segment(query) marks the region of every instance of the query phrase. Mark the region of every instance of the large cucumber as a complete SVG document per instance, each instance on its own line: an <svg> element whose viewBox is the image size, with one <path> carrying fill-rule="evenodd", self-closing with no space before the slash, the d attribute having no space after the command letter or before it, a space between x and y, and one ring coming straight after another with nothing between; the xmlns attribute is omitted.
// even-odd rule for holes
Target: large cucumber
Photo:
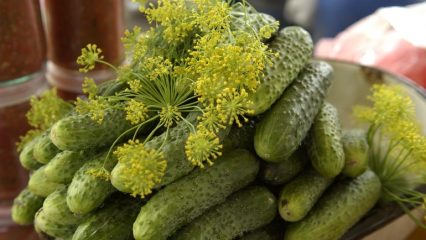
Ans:
<svg viewBox="0 0 426 240"><path fill-rule="evenodd" d="M46 215L42 208L36 213L35 218L34 224L35 230L39 233L43 234L47 234L50 236L60 239L70 239L75 231L76 227L75 225L70 225L64 224L59 220L55 219L51 219L47 216Z"/></svg>
<svg viewBox="0 0 426 240"><path fill-rule="evenodd" d="M366 135L364 131L360 129L354 129L344 133L342 138L342 142L345 155L345 165L342 172L345 175L353 178L363 173L367 169L368 161L368 145Z"/></svg>
<svg viewBox="0 0 426 240"><path fill-rule="evenodd" d="M42 197L46 197L53 192L58 189L62 187L63 185L59 183L49 181L46 177L45 172L45 166L44 166L33 172L29 179L28 185L28 189L35 194Z"/></svg>
<svg viewBox="0 0 426 240"><path fill-rule="evenodd" d="M125 119L125 114L123 111L112 109L106 109L103 121L99 123L91 119L89 115L71 115L60 120L53 125L50 133L50 137L52 141L59 149L75 151L111 145L120 135L131 127L130 122Z"/></svg>
<svg viewBox="0 0 426 240"><path fill-rule="evenodd" d="M13 204L11 211L11 215L14 222L21 225L24 225L33 223L34 217L36 213L41 207L45 198L38 196L34 194L26 188L21 191L19 195L14 199Z"/></svg>
<svg viewBox="0 0 426 240"><path fill-rule="evenodd" d="M43 204L43 210L46 217L53 220L60 222L65 225L77 225L83 220L84 216L80 215L73 214L69 209L67 205L66 199L67 193L67 187L62 188L57 190L48 196L45 200Z"/></svg>
<svg viewBox="0 0 426 240"><path fill-rule="evenodd" d="M23 167L29 170L36 170L42 166L43 166L43 164L39 162L34 158L34 153L33 155L34 150L34 146L40 137L41 136L36 137L26 144L25 145L20 154L19 157L20 162Z"/></svg>
<svg viewBox="0 0 426 240"><path fill-rule="evenodd" d="M174 233L177 229L190 222L211 207L225 200L226 197L245 186L254 180L257 174L259 168L259 164L255 157L248 151L239 149L228 153L217 159L214 165L201 169L198 168L188 175L167 186L151 198L142 208L133 226L133 233L136 240L165 240Z"/></svg>
<svg viewBox="0 0 426 240"><path fill-rule="evenodd" d="M292 26L282 29L270 44L270 49L279 55L272 59L273 65L267 65L264 71L264 76L261 80L260 84L255 92L250 95L250 99L253 103L254 116L264 112L269 109L276 100L281 96L284 91L292 82L307 63L311 57L313 49L313 42L308 32L299 27Z"/></svg>
<svg viewBox="0 0 426 240"><path fill-rule="evenodd" d="M277 213L276 206L276 200L273 194L263 187L255 186L240 191L232 195L224 202L210 209L198 218L193 221L178 232L175 239L179 240L194 239L192 240L213 239L231 240L242 235L244 233L268 224L273 220Z"/></svg>
<svg viewBox="0 0 426 240"><path fill-rule="evenodd" d="M285 185L282 189L279 199L279 212L282 218L287 221L291 222L295 222L300 220L304 218L312 208L317 201L323 193L332 182L332 179L326 178L321 175L314 170L310 169L303 172L294 179Z"/></svg>
<svg viewBox="0 0 426 240"><path fill-rule="evenodd" d="M115 191L115 189L108 180L103 179L90 173L91 170L100 170L103 166L104 160L107 154L106 152L105 152L93 157L93 159L84 164L75 174L68 188L67 195L67 202L68 206L73 213L82 215L90 212L100 206L109 195ZM117 160L111 155L110 156L104 167L108 170L112 170Z"/></svg>
<svg viewBox="0 0 426 240"><path fill-rule="evenodd" d="M59 153L46 165L45 172L46 176L49 181L66 184L70 183L77 170L81 168L83 164L89 160L90 154L85 153L81 151L77 152L69 151L64 151Z"/></svg>
<svg viewBox="0 0 426 240"><path fill-rule="evenodd" d="M101 240L105 239L112 240L122 240L133 239L132 230L132 224L136 218L141 206L141 201L138 199L134 199L127 197L114 195L106 202L104 207L98 210L79 225L73 236L72 240Z"/></svg>
<svg viewBox="0 0 426 240"><path fill-rule="evenodd" d="M307 158L302 150L299 149L293 153L287 160L277 163L265 163L261 171L261 176L264 182L273 185L281 185L287 182L293 178L302 171L305 166L307 162Z"/></svg>
<svg viewBox="0 0 426 240"><path fill-rule="evenodd" d="M308 215L302 220L296 223L290 224L287 228L285 235L285 240L304 240L308 239L323 240L337 240L352 226L360 220L376 203L380 197L381 191L381 184L379 179L373 172L368 170L361 175L354 179L331 186L329 191L323 196Z"/></svg>
<svg viewBox="0 0 426 240"><path fill-rule="evenodd" d="M52 142L49 137L49 131L48 131L44 133L37 139L38 139L33 148L33 155L35 159L39 162L43 164L47 164L56 154L60 152L60 151Z"/></svg>
<svg viewBox="0 0 426 240"><path fill-rule="evenodd" d="M320 111L316 117L307 139L308 153L313 167L321 174L325 177L332 178L338 175L343 169L345 162L345 157L343 147L341 140L341 130L337 110L329 103L325 102Z"/></svg>
<svg viewBox="0 0 426 240"><path fill-rule="evenodd" d="M331 66L324 62L315 62L308 65L281 97L267 113L257 126L254 140L254 144L256 152L262 159L272 162L280 162L289 158L292 153L297 149L307 134L321 106L327 90L331 83L329 78L332 72Z"/></svg>

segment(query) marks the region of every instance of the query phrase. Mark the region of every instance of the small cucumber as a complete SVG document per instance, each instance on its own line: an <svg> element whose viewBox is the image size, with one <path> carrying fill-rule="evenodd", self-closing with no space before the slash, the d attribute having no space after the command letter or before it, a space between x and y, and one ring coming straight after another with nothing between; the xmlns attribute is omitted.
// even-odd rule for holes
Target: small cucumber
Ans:
<svg viewBox="0 0 426 240"><path fill-rule="evenodd" d="M276 206L276 200L273 194L263 187L255 186L240 191L232 195L224 202L212 208L179 231L176 236L175 240L182 240L191 239L195 240L210 239L227 239L231 240L242 235L244 233L266 225L272 221L277 213Z"/></svg>
<svg viewBox="0 0 426 240"><path fill-rule="evenodd" d="M60 151L52 142L49 137L49 132L46 132L41 135L38 139L33 148L33 155L35 159L39 162L43 164L47 164L56 154L60 152Z"/></svg>
<svg viewBox="0 0 426 240"><path fill-rule="evenodd" d="M72 240L122 240L133 239L132 230L132 224L136 218L142 204L139 199L133 199L126 196L121 196L113 195L105 204L105 206L94 213L79 225L73 236Z"/></svg>
<svg viewBox="0 0 426 240"><path fill-rule="evenodd" d="M85 153L80 151L78 152L68 151L64 151L59 153L46 165L45 172L46 176L49 181L66 184L69 184L72 180L72 179L75 174L83 165L85 163L89 160L90 154Z"/></svg>
<svg viewBox="0 0 426 240"><path fill-rule="evenodd" d="M67 190L67 204L69 208L73 213L83 215L88 213L99 207L110 194L116 191L109 181L101 178L90 173L91 170L98 170L102 168L107 152L105 152L93 157L93 159L84 164L75 174ZM114 167L116 160L111 154L105 167L108 171Z"/></svg>
<svg viewBox="0 0 426 240"><path fill-rule="evenodd" d="M315 62L308 65L281 97L267 113L257 126L254 139L254 144L256 152L260 157L266 161L273 162L280 162L288 159L293 152L298 148L308 132L321 106L327 90L331 83L329 79L332 72L331 66L324 62Z"/></svg>
<svg viewBox="0 0 426 240"><path fill-rule="evenodd" d="M321 174L325 177L332 178L338 175L343 169L345 162L345 157L343 147L341 140L341 130L337 110L329 103L325 102L320 111L316 117L307 139L308 153L313 167Z"/></svg>
<svg viewBox="0 0 426 240"><path fill-rule="evenodd" d="M41 137L37 136L39 137L36 137L26 144L22 150L19 156L19 159L21 164L25 169L32 170L36 170L42 166L43 166L43 164L37 161L34 157L33 151L34 149L35 144L38 140Z"/></svg>
<svg viewBox="0 0 426 240"><path fill-rule="evenodd" d="M298 74L308 62L311 57L313 50L313 43L309 33L300 27L290 26L282 29L270 44L269 49L278 54L278 56L274 57L272 60L273 65L267 65L264 71L264 75L261 79L260 84L254 93L249 96L251 101L253 102L253 115L257 115L264 112L270 108L275 101L277 101L285 90L292 82L296 78Z"/></svg>
<svg viewBox="0 0 426 240"><path fill-rule="evenodd" d="M67 205L66 199L67 193L67 187L62 188L57 190L48 196L45 200L43 204L43 210L46 217L55 221L60 222L65 225L78 225L83 220L84 216L73 214L69 209Z"/></svg>
<svg viewBox="0 0 426 240"><path fill-rule="evenodd" d="M51 219L47 216L46 215L42 208L36 213L35 218L34 225L36 232L40 233L41 234L47 234L50 236L61 239L70 239L75 231L76 227L75 225L67 225L62 223L61 220L55 220Z"/></svg>
<svg viewBox="0 0 426 240"><path fill-rule="evenodd" d="M188 175L167 186L151 198L142 208L133 226L133 233L136 240L165 240L181 227L189 223L208 209L213 206L224 201L229 195L245 186L254 180L257 174L259 167L259 163L251 153L246 150L239 149L228 153L217 159L214 165L202 169L198 168Z"/></svg>
<svg viewBox="0 0 426 240"><path fill-rule="evenodd" d="M322 240L337 240L351 227L359 221L376 203L379 200L381 192L381 184L379 179L372 171L368 170L356 178L333 185L324 195L310 212L304 219L296 223L290 224L287 228L285 235L285 240L305 240L309 239Z"/></svg>
<svg viewBox="0 0 426 240"><path fill-rule="evenodd" d="M332 179L326 178L321 175L314 170L310 169L303 172L283 187L279 199L279 212L281 216L285 221L294 222L298 221L304 218L308 213L327 188L332 182Z"/></svg>
<svg viewBox="0 0 426 240"><path fill-rule="evenodd" d="M64 185L59 183L48 181L45 174L45 166L44 166L33 172L29 179L28 185L28 189L33 193L37 195L42 197L46 197L56 190L62 187Z"/></svg>
<svg viewBox="0 0 426 240"><path fill-rule="evenodd" d="M289 181L302 171L305 166L307 162L307 158L303 152L299 149L293 153L288 159L283 161L279 163L268 163L264 164L261 174L263 181L271 185L281 185Z"/></svg>
<svg viewBox="0 0 426 240"><path fill-rule="evenodd" d="M345 155L345 165L342 172L345 175L353 178L358 176L364 172L367 168L368 162L368 145L365 132L360 129L356 129L345 132L342 138L342 142Z"/></svg>
<svg viewBox="0 0 426 240"><path fill-rule="evenodd" d="M11 211L11 215L14 222L21 225L32 224L36 213L41 207L45 198L38 196L34 194L26 188L21 191L19 195L14 199L13 204Z"/></svg>

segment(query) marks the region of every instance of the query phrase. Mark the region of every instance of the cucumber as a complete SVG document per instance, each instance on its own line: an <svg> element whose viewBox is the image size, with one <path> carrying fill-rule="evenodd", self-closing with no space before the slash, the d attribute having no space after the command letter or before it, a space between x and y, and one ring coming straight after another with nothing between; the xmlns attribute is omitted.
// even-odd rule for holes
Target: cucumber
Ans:
<svg viewBox="0 0 426 240"><path fill-rule="evenodd" d="M115 240L120 240L133 239L132 230L132 224L136 218L141 205L142 205L140 200L132 199L128 197L115 195L107 201L104 207L98 210L79 225L73 236L72 240L98 240L102 239Z"/></svg>
<svg viewBox="0 0 426 240"><path fill-rule="evenodd" d="M320 111L316 117L307 139L308 153L313 167L321 174L325 177L332 178L338 175L342 171L345 164L345 157L343 147L341 140L341 130L337 110L329 103L325 102Z"/></svg>
<svg viewBox="0 0 426 240"><path fill-rule="evenodd" d="M93 157L93 159L84 164L75 174L68 188L66 201L69 208L73 213L83 215L88 213L99 207L110 194L116 191L109 181L89 173L90 170L98 170L102 168L107 152L105 152ZM106 170L111 170L116 163L116 159L111 154L105 166Z"/></svg>
<svg viewBox="0 0 426 240"><path fill-rule="evenodd" d="M88 114L82 115L71 115L60 120L53 125L50 133L50 137L52 141L59 149L64 150L77 151L92 148L97 148L105 146L110 146L120 135L131 127L130 122L125 119L125 114L123 111L112 109L106 109L103 121L100 123L92 120Z"/></svg>
<svg viewBox="0 0 426 240"><path fill-rule="evenodd" d="M241 237L236 239L241 240L282 240L284 235L283 232L284 225L282 222L274 220L273 222L267 225L245 234Z"/></svg>
<svg viewBox="0 0 426 240"><path fill-rule="evenodd" d="M228 153L217 159L214 165L202 169L198 168L188 175L167 186L151 198L142 208L133 226L133 233L136 240L165 240L181 227L190 222L211 207L224 201L227 196L245 186L254 180L257 174L259 167L259 163L251 153L246 150L239 149Z"/></svg>
<svg viewBox="0 0 426 240"><path fill-rule="evenodd" d="M313 62L307 66L294 82L284 93L281 97L267 113L257 126L254 139L254 144L256 152L260 157L266 161L273 162L280 162L288 159L293 152L297 149L307 134L321 106L327 90L331 83L329 78L332 72L331 66L324 62Z"/></svg>
<svg viewBox="0 0 426 240"><path fill-rule="evenodd" d="M49 181L66 184L68 184L72 181L73 177L79 168L80 169L83 165L83 164L87 162L90 157L90 154L81 151L77 152L69 151L64 151L59 153L46 165L45 172L46 176Z"/></svg>
<svg viewBox="0 0 426 240"><path fill-rule="evenodd" d="M70 239L72 236L76 228L76 226L63 224L62 225L61 220L57 220L51 219L47 216L46 215L42 208L36 213L35 217L34 226L36 231L41 234L47 234L50 236L61 239Z"/></svg>
<svg viewBox="0 0 426 240"><path fill-rule="evenodd" d="M60 151L52 142L49 137L49 131L47 132L42 134L38 139L33 148L33 155L35 159L39 162L43 164L47 164L56 154L60 152Z"/></svg>
<svg viewBox="0 0 426 240"><path fill-rule="evenodd" d="M305 166L307 162L305 154L301 151L304 151L299 149L293 153L288 159L279 163L268 163L264 164L261 174L263 181L271 185L281 185L289 181L302 171Z"/></svg>
<svg viewBox="0 0 426 240"><path fill-rule="evenodd" d="M51 193L64 186L63 184L58 183L47 180L45 173L45 166L44 166L33 172L29 179L28 185L28 189L33 193L37 195L42 197L46 197L51 194Z"/></svg>
<svg viewBox="0 0 426 240"><path fill-rule="evenodd" d="M279 199L279 205L278 209L281 216L285 221L294 222L298 221L304 218L312 208L317 201L332 182L332 179L326 178L321 175L314 170L310 169L303 172L294 179L285 185L282 189Z"/></svg>
<svg viewBox="0 0 426 240"><path fill-rule="evenodd" d="M38 141L39 137L40 136L36 137L26 144L25 145L20 154L19 157L20 162L23 167L28 170L36 170L42 166L43 166L43 164L37 161L34 157L33 152L35 144Z"/></svg>
<svg viewBox="0 0 426 240"><path fill-rule="evenodd" d="M354 179L342 182L330 187L330 190L326 192L313 209L304 219L296 223L290 224L287 228L285 235L285 240L304 240L308 239L323 240L330 240L339 239L346 231L360 220L376 203L379 200L381 192L381 184L379 179L372 171L368 170Z"/></svg>
<svg viewBox="0 0 426 240"><path fill-rule="evenodd" d="M360 175L367 169L368 161L368 145L366 135L364 131L360 129L354 129L344 133L342 138L342 142L345 155L345 165L342 172L345 175L353 178Z"/></svg>
<svg viewBox="0 0 426 240"><path fill-rule="evenodd" d="M38 196L34 194L26 188L21 191L19 195L14 199L13 204L11 211L11 216L14 222L21 225L32 224L36 213L41 207L45 198Z"/></svg>
<svg viewBox="0 0 426 240"><path fill-rule="evenodd" d="M270 44L269 49L278 54L279 55L271 59L273 65L267 65L264 71L264 75L260 82L260 84L254 93L250 94L249 98L253 103L253 115L257 115L264 112L270 108L275 101L277 101L285 90L292 82L296 78L298 74L308 62L311 57L313 50L313 43L309 33L300 27L292 26L282 29Z"/></svg>
<svg viewBox="0 0 426 240"><path fill-rule="evenodd" d="M67 205L66 199L67 195L67 189L68 188L64 187L57 190L48 196L45 200L43 204L43 208L44 214L47 218L60 222L65 225L78 225L84 218L84 216L80 215L73 214L69 209Z"/></svg>
<svg viewBox="0 0 426 240"><path fill-rule="evenodd" d="M224 202L212 208L183 228L176 236L175 240L198 239L227 239L231 240L242 235L244 233L266 225L272 221L277 213L276 206L276 200L273 194L263 187L255 186L240 191L232 195Z"/></svg>
<svg viewBox="0 0 426 240"><path fill-rule="evenodd" d="M235 126L235 125L231 128L229 133L223 140L222 146L223 144L222 152L224 153L240 148L251 150L253 147L253 140L255 129L255 121L251 120L243 125L242 127Z"/></svg>

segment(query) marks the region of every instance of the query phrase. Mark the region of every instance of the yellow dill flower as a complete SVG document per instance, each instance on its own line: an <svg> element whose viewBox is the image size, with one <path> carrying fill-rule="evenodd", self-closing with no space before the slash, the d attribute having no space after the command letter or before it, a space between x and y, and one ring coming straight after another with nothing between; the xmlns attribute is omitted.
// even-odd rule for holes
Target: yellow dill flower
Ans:
<svg viewBox="0 0 426 240"><path fill-rule="evenodd" d="M173 124L174 123L180 121L182 117L178 107L176 106L168 105L164 107L162 107L160 114L159 112L160 120L160 124L168 128L172 126Z"/></svg>
<svg viewBox="0 0 426 240"><path fill-rule="evenodd" d="M98 92L98 87L95 82L93 78L85 77L82 85L82 89L83 93L88 94L88 98L90 99L94 99Z"/></svg>
<svg viewBox="0 0 426 240"><path fill-rule="evenodd" d="M148 112L149 110L144 103L131 99L131 100L127 102L127 105L124 110L125 110L126 114L126 120L128 120L133 124L135 125L144 122L148 116Z"/></svg>
<svg viewBox="0 0 426 240"><path fill-rule="evenodd" d="M104 99L100 98L92 99L90 99L86 101L78 97L75 103L76 107L75 108L78 113L83 114L88 114L93 121L95 121L100 124L103 120L105 115L105 111L108 106Z"/></svg>
<svg viewBox="0 0 426 240"><path fill-rule="evenodd" d="M212 132L217 133L220 129L224 129L226 127L225 126L222 122L220 117L220 113L213 104L211 104L205 108L203 113L202 115L198 117L200 127L204 128Z"/></svg>
<svg viewBox="0 0 426 240"><path fill-rule="evenodd" d="M188 138L185 145L185 149L186 155L189 161L193 164L202 168L204 168L204 163L211 165L213 164L213 160L222 155L221 150L222 146L218 137L212 132L204 128L199 128L195 133L191 133Z"/></svg>
<svg viewBox="0 0 426 240"><path fill-rule="evenodd" d="M97 178L104 179L102 180L109 181L110 179L110 172L106 169L102 167L103 168L92 168L86 171L88 172L85 172L89 175L93 176Z"/></svg>
<svg viewBox="0 0 426 240"><path fill-rule="evenodd" d="M131 80L127 82L130 88L130 92L131 91L134 93L139 93L137 92L141 91L142 87L142 82L138 80L134 79L132 80Z"/></svg>
<svg viewBox="0 0 426 240"><path fill-rule="evenodd" d="M163 58L165 57L159 56L154 56L156 57L151 57L145 58L143 64L146 75L151 80L155 80L160 76L168 74L172 71L173 66L170 60Z"/></svg>
<svg viewBox="0 0 426 240"><path fill-rule="evenodd" d="M125 49L126 49L127 53L131 53L132 49L133 50L137 43L141 33L141 28L135 25L132 31L129 31L127 28L124 33L124 37L121 38L121 40Z"/></svg>
<svg viewBox="0 0 426 240"><path fill-rule="evenodd" d="M228 29L230 24L230 12L231 8L229 4L225 1L219 0L194 0L194 2L197 7L197 9L194 22L195 21L202 32L208 32L212 30L223 29Z"/></svg>
<svg viewBox="0 0 426 240"><path fill-rule="evenodd" d="M96 44L88 44L86 47L81 50L81 54L77 59L77 64L84 66L78 70L82 72L87 72L94 69L96 62L103 59L104 57L103 55L99 55L103 52L100 48L98 48Z"/></svg>
<svg viewBox="0 0 426 240"><path fill-rule="evenodd" d="M231 125L235 122L240 128L242 125L240 118L241 116L246 123L248 120L244 115L253 112L248 108L252 103L248 99L248 93L243 89L239 92L235 89L230 89L226 88L223 93L218 95L217 103L217 107L221 121L223 124Z"/></svg>
<svg viewBox="0 0 426 240"><path fill-rule="evenodd" d="M160 183L167 167L167 163L161 151L154 149L148 149L141 143L138 140L134 141L130 140L128 143L118 147L114 154L118 159L119 163L125 165L125 171L123 171L123 176L120 177L125 181L125 186L129 188L134 196L139 195L143 198L151 193L156 184Z"/></svg>

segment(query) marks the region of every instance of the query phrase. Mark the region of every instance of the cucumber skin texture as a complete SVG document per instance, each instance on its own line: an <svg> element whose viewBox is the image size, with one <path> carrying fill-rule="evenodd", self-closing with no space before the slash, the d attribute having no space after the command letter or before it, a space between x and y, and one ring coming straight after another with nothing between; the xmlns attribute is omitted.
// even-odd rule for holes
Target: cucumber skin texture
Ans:
<svg viewBox="0 0 426 240"><path fill-rule="evenodd" d="M303 170L307 162L305 154L302 153L302 150L299 149L293 153L288 159L283 161L279 163L265 163L261 172L263 181L271 185L281 185L286 183L292 179Z"/></svg>
<svg viewBox="0 0 426 240"><path fill-rule="evenodd" d="M105 152L93 157L93 159L84 164L75 174L68 188L66 201L69 208L73 213L83 215L88 213L99 207L110 194L116 191L109 181L99 178L88 173L89 170L94 169L100 169L103 165L104 159L107 153ZM110 158L105 167L109 172L116 163L116 159L110 154Z"/></svg>
<svg viewBox="0 0 426 240"><path fill-rule="evenodd" d="M254 142L256 153L264 160L270 162L280 162L288 159L293 152L297 149L307 134L322 104L324 98L331 83L329 78L332 72L332 67L328 64L324 62L313 62L308 65L281 97L272 107L256 127Z"/></svg>
<svg viewBox="0 0 426 240"><path fill-rule="evenodd" d="M259 164L255 157L246 150L239 149L224 155L216 160L213 166L207 167L204 169L197 169L188 175L167 186L151 198L142 208L133 226L133 233L136 240L159 240L166 239L182 226L190 222L211 207L224 201L226 197L250 183L255 179L259 169Z"/></svg>
<svg viewBox="0 0 426 240"><path fill-rule="evenodd" d="M34 224L35 231L41 234L48 234L49 236L61 239L70 239L75 231L76 227L75 225L70 225L62 224L61 222L54 219L50 219L45 213L42 207L36 214Z"/></svg>
<svg viewBox="0 0 426 240"><path fill-rule="evenodd" d="M294 26L292 26L282 29L268 47L279 54L279 55L271 60L274 64L272 66L266 65L264 72L264 77L261 79L260 84L254 93L248 96L253 103L253 115L257 115L264 112L270 108L275 101L277 101L285 90L292 82L296 78L298 73L302 71L303 67L307 64L312 55L313 49L313 43L309 33L302 28Z"/></svg>
<svg viewBox="0 0 426 240"><path fill-rule="evenodd" d="M64 151L59 153L46 165L45 172L46 176L49 181L66 184L69 184L72 180L75 173L82 167L85 162L87 162L90 157L90 155L82 152Z"/></svg>
<svg viewBox="0 0 426 240"><path fill-rule="evenodd" d="M307 139L308 153L313 167L321 174L325 177L332 178L338 175L342 171L345 164L345 156L341 139L342 132L340 126L337 110L329 103L325 102L320 111L316 117Z"/></svg>
<svg viewBox="0 0 426 240"><path fill-rule="evenodd" d="M49 132L46 132L41 135L36 142L33 148L33 155L35 159L39 162L43 164L47 164L56 154L60 152L60 151L52 142L49 137Z"/></svg>
<svg viewBox="0 0 426 240"><path fill-rule="evenodd" d="M65 225L78 225L84 218L84 216L78 215L73 214L69 209L67 205L66 199L67 193L67 187L62 188L57 190L48 196L45 200L43 204L43 209L44 215L48 218L61 223Z"/></svg>
<svg viewBox="0 0 426 240"><path fill-rule="evenodd" d="M295 222L300 220L304 218L312 208L324 192L329 186L332 182L332 179L326 178L321 175L315 171L310 169L303 172L294 179L285 185L284 186L281 191L278 204L279 213L284 220L290 222Z"/></svg>
<svg viewBox="0 0 426 240"><path fill-rule="evenodd" d="M106 239L111 240L133 239L132 230L132 224L136 218L141 205L140 199L132 199L128 197L118 196L119 197L114 196L114 199L107 201L104 207L98 210L80 224L73 235L73 240L102 240Z"/></svg>
<svg viewBox="0 0 426 240"><path fill-rule="evenodd" d="M360 220L376 203L379 200L381 192L381 184L379 179L372 171L368 170L354 179L337 184L331 187L319 201L311 212L302 220L296 223L290 224L287 228L285 235L285 240L304 240L308 239L325 240L330 240L339 239L346 231Z"/></svg>
<svg viewBox="0 0 426 240"><path fill-rule="evenodd" d="M37 195L42 197L46 197L58 189L64 186L63 184L52 182L47 180L45 173L45 166L44 166L33 172L29 179L28 185L28 189L33 193Z"/></svg>
<svg viewBox="0 0 426 240"><path fill-rule="evenodd" d="M71 115L60 120L53 125L50 133L50 137L52 141L59 149L64 150L77 151L92 148L97 148L111 145L124 131L128 130L131 126L130 122L125 119L125 114L123 111L112 109L107 109L104 118L100 124L92 120L89 115Z"/></svg>
<svg viewBox="0 0 426 240"><path fill-rule="evenodd" d="M42 206L44 199L43 197L38 196L34 194L26 188L21 191L19 195L14 199L13 204L11 211L11 215L14 222L18 224L23 225L32 224L34 220L34 217L36 213Z"/></svg>
<svg viewBox="0 0 426 240"><path fill-rule="evenodd" d="M35 143L38 141L39 137L40 136L36 137L25 145L20 154L19 157L20 162L23 167L28 170L36 170L42 166L43 166L43 164L37 161L34 157L33 152Z"/></svg>
<svg viewBox="0 0 426 240"><path fill-rule="evenodd" d="M177 235L175 239L179 240L194 239L192 240L213 239L233 239L240 236L244 233L269 224L277 214L277 203L276 199L272 193L264 187L254 186L240 191L232 195L224 202L212 208L183 228Z"/></svg>
<svg viewBox="0 0 426 240"><path fill-rule="evenodd" d="M342 142L345 155L345 165L343 169L342 174L353 178L358 176L364 172L367 168L368 162L368 145L365 132L360 129L354 129L344 133L342 138Z"/></svg>

